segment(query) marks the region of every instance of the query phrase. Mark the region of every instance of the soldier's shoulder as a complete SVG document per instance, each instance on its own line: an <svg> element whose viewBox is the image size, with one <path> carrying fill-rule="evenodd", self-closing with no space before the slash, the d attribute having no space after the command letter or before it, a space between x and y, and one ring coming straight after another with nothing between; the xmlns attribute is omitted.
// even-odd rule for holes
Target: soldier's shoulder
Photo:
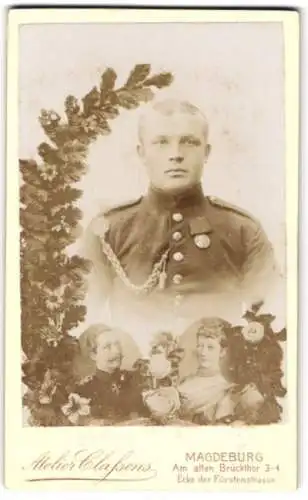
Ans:
<svg viewBox="0 0 308 500"><path fill-rule="evenodd" d="M222 199L218 197L214 196L209 196L208 199L211 205L217 208L232 214L236 215L243 217L252 222L257 222L256 218L248 211L245 210L240 207Z"/></svg>
<svg viewBox="0 0 308 500"><path fill-rule="evenodd" d="M91 221L89 225L90 230L95 234L99 236L103 236L109 229L112 222L114 218L117 218L117 215L127 214L127 216L135 211L139 206L143 197L138 198L118 205L107 206L102 209Z"/></svg>
<svg viewBox="0 0 308 500"><path fill-rule="evenodd" d="M106 208L103 212L103 216L107 217L120 213L122 214L123 212L130 211L139 206L143 197L139 197L139 198L127 201L124 203L119 204L111 206L112 207Z"/></svg>

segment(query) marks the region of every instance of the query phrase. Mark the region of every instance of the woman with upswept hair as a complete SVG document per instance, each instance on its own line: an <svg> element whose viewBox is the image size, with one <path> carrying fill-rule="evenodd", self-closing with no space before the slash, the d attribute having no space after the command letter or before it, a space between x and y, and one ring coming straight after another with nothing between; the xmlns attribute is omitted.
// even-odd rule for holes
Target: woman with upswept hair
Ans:
<svg viewBox="0 0 308 500"><path fill-rule="evenodd" d="M195 354L197 362L197 368L195 372L182 380L178 387L181 404L181 417L191 420L202 425L230 424L235 422L246 424L252 424L256 422L259 410L262 406L264 399L254 384L248 384L241 388L228 377L227 363L228 345L228 332L231 326L228 322L220 318L203 318L190 327L190 333L194 334L196 338Z"/></svg>

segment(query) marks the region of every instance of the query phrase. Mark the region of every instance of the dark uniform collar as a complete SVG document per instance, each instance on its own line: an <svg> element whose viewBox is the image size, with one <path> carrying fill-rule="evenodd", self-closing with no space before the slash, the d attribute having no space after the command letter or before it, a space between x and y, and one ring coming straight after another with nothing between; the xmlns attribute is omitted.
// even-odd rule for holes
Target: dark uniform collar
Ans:
<svg viewBox="0 0 308 500"><path fill-rule="evenodd" d="M185 214L185 217L189 224L191 236L200 234L209 233L212 231L212 226L207 215L208 199L204 195L201 185L197 184L184 192L176 194L172 194L161 191L154 188L150 187L148 194L143 200L143 205L152 216L154 211L159 215L164 215L177 212Z"/></svg>
<svg viewBox="0 0 308 500"><path fill-rule="evenodd" d="M119 379L122 373L120 369L117 369L111 373L98 369L96 369L95 373L95 377L101 381L106 381L111 380L113 381Z"/></svg>
<svg viewBox="0 0 308 500"><path fill-rule="evenodd" d="M149 190L146 198L149 205L159 211L168 211L183 210L186 208L190 208L200 206L204 203L204 196L202 188L200 184L197 184L180 193L172 194L155 188L151 186Z"/></svg>

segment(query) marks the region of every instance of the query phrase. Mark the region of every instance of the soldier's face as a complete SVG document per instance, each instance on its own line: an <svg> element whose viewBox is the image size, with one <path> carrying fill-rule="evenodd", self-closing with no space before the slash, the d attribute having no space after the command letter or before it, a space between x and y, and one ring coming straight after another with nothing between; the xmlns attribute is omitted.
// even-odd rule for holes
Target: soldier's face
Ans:
<svg viewBox="0 0 308 500"><path fill-rule="evenodd" d="M138 148L138 152L146 168L151 184L156 188L167 191L178 190L182 190L199 182L201 178L205 162L206 162L210 151L210 147L207 143L207 139L204 122L198 116L181 113L178 113L168 116L158 113L152 113L145 121L142 131L142 139Z"/></svg>
<svg viewBox="0 0 308 500"><path fill-rule="evenodd" d="M116 336L114 332L104 333L98 337L96 350L93 354L93 359L95 360L97 368L110 373L120 367L122 360L122 351L121 344L119 340Z"/></svg>
<svg viewBox="0 0 308 500"><path fill-rule="evenodd" d="M220 371L220 363L221 359L224 355L225 351L221 346L219 340L215 338L200 336L197 341L197 347L196 351L198 363L199 367L215 372Z"/></svg>

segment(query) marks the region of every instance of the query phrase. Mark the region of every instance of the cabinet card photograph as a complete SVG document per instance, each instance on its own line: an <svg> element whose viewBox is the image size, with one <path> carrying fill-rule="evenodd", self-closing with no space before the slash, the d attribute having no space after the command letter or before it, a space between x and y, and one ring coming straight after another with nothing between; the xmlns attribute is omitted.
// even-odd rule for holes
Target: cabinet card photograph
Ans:
<svg viewBox="0 0 308 500"><path fill-rule="evenodd" d="M9 18L8 83L6 353L7 435L7 483L25 488L98 488L225 490L235 485L242 490L296 488L297 256L298 94L298 13L290 11L175 10L59 9L10 9ZM17 475L12 466L15 439L23 441ZM283 440L289 444L289 455L278 452Z"/></svg>

